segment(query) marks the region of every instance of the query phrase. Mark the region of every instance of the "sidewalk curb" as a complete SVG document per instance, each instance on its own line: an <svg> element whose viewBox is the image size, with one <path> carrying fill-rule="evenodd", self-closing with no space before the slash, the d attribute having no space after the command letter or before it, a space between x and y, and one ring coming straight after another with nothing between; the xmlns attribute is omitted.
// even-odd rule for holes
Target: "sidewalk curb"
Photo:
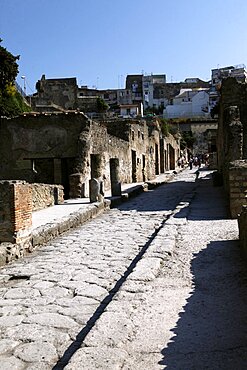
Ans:
<svg viewBox="0 0 247 370"><path fill-rule="evenodd" d="M121 196L111 197L106 197L103 202L97 202L89 204L86 209L83 207L76 211L71 213L67 216L65 216L60 219L38 227L32 230L28 238L21 244L13 244L8 242L0 243L0 267L28 255L39 247L49 242L60 235L68 231L80 226L86 222L96 217L105 211L115 207L144 192L166 183L170 181L174 176L174 172L164 180L158 181L155 179L132 187L122 192Z"/></svg>
<svg viewBox="0 0 247 370"><path fill-rule="evenodd" d="M55 238L61 234L69 230L77 227L81 225L89 220L94 218L106 210L110 208L110 204L108 200L104 200L104 202L97 203L93 203L89 205L87 209L82 208L75 212L65 217L61 218L61 220L50 223L33 230L31 238L31 244L34 249L37 246L42 245L46 243Z"/></svg>
<svg viewBox="0 0 247 370"><path fill-rule="evenodd" d="M72 213L68 216L66 216L57 221L41 226L36 229L32 230L31 241L31 249L35 248L46 243L64 233L74 228L78 227L91 219L96 217L105 211L112 208L116 207L126 201L132 198L137 196L151 188L159 186L171 180L169 176L169 180L161 182L153 181L138 185L124 191L121 196L111 197L105 198L103 202L98 202L90 204L86 209L82 208L77 211ZM32 250L28 251L31 252Z"/></svg>

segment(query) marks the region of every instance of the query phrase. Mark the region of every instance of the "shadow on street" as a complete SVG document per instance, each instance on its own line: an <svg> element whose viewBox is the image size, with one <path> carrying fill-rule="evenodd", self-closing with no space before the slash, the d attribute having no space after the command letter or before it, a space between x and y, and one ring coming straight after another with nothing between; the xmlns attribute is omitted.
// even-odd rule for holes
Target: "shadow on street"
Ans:
<svg viewBox="0 0 247 370"><path fill-rule="evenodd" d="M172 331L174 335L167 348L162 349L163 360L159 365L165 365L164 369L169 370L215 369L244 370L247 364L247 312L246 308L247 298L247 279L246 268L242 262L237 241L218 241L209 243L206 249L194 256L191 268L194 278L194 289L191 294L176 326Z"/></svg>
<svg viewBox="0 0 247 370"><path fill-rule="evenodd" d="M193 278L193 288L176 325L172 330L173 336L167 347L162 350L163 359L159 364L164 366L165 370L202 370L206 369L215 370L221 369L228 370L243 370L247 368L247 275L246 261L242 258L238 240L219 240L208 243L206 248L195 254L191 263L191 271ZM224 220L229 219L228 206L224 192L222 187L214 187L210 176L199 180L199 185L196 190L193 205L189 208L188 221ZM183 217L179 213L176 217Z"/></svg>

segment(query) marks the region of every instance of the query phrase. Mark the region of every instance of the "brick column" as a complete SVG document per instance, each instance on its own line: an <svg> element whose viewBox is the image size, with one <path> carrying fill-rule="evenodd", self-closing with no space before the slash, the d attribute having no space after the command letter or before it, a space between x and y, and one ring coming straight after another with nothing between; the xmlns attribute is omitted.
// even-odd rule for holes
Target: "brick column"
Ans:
<svg viewBox="0 0 247 370"><path fill-rule="evenodd" d="M30 185L24 181L0 181L0 242L8 242L16 244L22 244L29 239L31 230L32 222L32 191Z"/></svg>

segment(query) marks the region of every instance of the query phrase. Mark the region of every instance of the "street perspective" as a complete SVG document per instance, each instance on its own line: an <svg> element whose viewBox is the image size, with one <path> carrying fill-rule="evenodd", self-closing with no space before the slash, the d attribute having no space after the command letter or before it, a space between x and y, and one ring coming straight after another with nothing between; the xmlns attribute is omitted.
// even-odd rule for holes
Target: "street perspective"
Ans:
<svg viewBox="0 0 247 370"><path fill-rule="evenodd" d="M237 220L229 218L226 201L221 187L213 187L212 172L203 166L197 181L194 169L187 168L159 186L146 191L48 243L26 257L1 269L1 343L1 369L165 369L244 369L247 361L246 348L246 269L239 252ZM80 213L88 208L90 204L80 204ZM56 218L57 222L64 217L62 205L60 213Z"/></svg>
<svg viewBox="0 0 247 370"><path fill-rule="evenodd" d="M247 68L242 62L247 59L246 40L247 1L242 0L177 1L149 0L123 1L107 0L81 1L49 0L20 2L3 0L0 8L0 370L247 370Z"/></svg>

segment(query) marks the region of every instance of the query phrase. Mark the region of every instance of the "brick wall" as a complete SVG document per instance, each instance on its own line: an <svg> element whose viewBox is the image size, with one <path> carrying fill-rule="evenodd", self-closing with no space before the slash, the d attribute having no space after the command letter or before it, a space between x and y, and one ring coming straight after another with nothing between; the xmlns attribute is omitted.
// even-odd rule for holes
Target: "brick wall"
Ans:
<svg viewBox="0 0 247 370"><path fill-rule="evenodd" d="M230 162L229 172L229 176L228 187L229 194L230 208L231 217L235 218L241 213L243 205L247 205L247 160L241 160L237 161Z"/></svg>
<svg viewBox="0 0 247 370"><path fill-rule="evenodd" d="M29 184L24 181L1 181L0 184L0 242L19 243L27 239L30 233L30 228L32 224L32 192Z"/></svg>
<svg viewBox="0 0 247 370"><path fill-rule="evenodd" d="M58 204L63 202L63 187L58 185L38 184L30 184L20 180L4 180L0 182L0 266L24 256L28 252L32 251L33 247L31 242L32 211L35 210L44 208L54 204Z"/></svg>

